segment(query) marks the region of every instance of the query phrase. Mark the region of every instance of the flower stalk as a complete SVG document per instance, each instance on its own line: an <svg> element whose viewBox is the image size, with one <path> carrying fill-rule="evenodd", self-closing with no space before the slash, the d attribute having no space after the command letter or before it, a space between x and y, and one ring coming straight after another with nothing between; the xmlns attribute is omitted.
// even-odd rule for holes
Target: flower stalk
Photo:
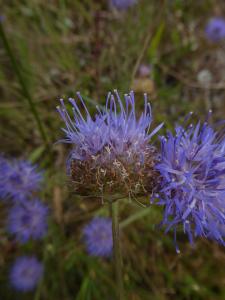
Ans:
<svg viewBox="0 0 225 300"><path fill-rule="evenodd" d="M1 39L6 52L8 55L12 65L14 71L17 77L19 83L21 87L21 90L23 94L29 105L30 109L38 128L40 134L46 146L46 148L49 148L49 144L47 135L45 131L43 123L40 118L34 102L30 93L27 86L26 82L20 69L20 67L16 60L16 59L12 50L6 34L5 33L3 26L0 21L0 39Z"/></svg>
<svg viewBox="0 0 225 300"><path fill-rule="evenodd" d="M117 200L116 202L109 201L109 204L112 221L112 226L113 246L114 261L115 267L115 271L117 290L117 299L120 300L124 300L124 288L123 284L122 267L122 257L120 243L120 230L119 226L118 207L119 204Z"/></svg>

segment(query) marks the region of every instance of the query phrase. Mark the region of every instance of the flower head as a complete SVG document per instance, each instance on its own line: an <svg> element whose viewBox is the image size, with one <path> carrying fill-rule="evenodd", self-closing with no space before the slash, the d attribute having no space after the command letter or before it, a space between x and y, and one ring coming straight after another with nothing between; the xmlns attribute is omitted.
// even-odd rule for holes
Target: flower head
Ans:
<svg viewBox="0 0 225 300"><path fill-rule="evenodd" d="M99 217L95 217L92 221L85 226L83 230L84 239L88 253L93 256L96 256L107 257L111 256L113 247L112 232L112 222L110 218Z"/></svg>
<svg viewBox="0 0 225 300"><path fill-rule="evenodd" d="M167 231L173 227L176 237L176 230L179 225L183 225L183 230L188 236L191 243L193 243L193 236L199 236L213 239L224 245L225 211L225 204L224 200L225 194L225 137L223 133L215 131L212 127L205 122L201 126L200 121L197 125L186 128L179 126L176 127L176 134L169 132L167 138L161 137L161 161L157 167L160 172L162 178L161 189L159 195L159 204L164 205L164 213L163 224L167 226Z"/></svg>
<svg viewBox="0 0 225 300"><path fill-rule="evenodd" d="M38 171L36 165L32 165L30 162L23 160L17 160L15 159L9 160L1 156L0 159L0 198L4 199L7 198L11 198L15 200L21 200L30 196L33 192L38 190L40 188L41 182L43 179L43 173Z"/></svg>
<svg viewBox="0 0 225 300"><path fill-rule="evenodd" d="M11 209L9 213L8 220L8 230L11 234L15 235L18 241L22 243L26 242L30 239L38 240L44 237L47 231L47 220L48 208L41 202L37 199L28 201L27 199L20 203L16 203Z"/></svg>
<svg viewBox="0 0 225 300"><path fill-rule="evenodd" d="M120 10L125 10L137 3L137 0L110 0L110 4L114 7Z"/></svg>
<svg viewBox="0 0 225 300"><path fill-rule="evenodd" d="M210 41L214 42L218 42L225 39L225 19L220 17L215 17L210 20L209 21L206 27L205 32L206 36Z"/></svg>
<svg viewBox="0 0 225 300"><path fill-rule="evenodd" d="M35 257L31 256L24 256L18 258L13 265L11 269L10 276L10 280L11 284L16 290L24 292L30 291L34 289L43 275L43 266Z"/></svg>
<svg viewBox="0 0 225 300"><path fill-rule="evenodd" d="M123 104L117 91L115 91L115 96L109 92L106 102L105 108L98 111L94 118L91 117L79 93L77 94L84 109L86 116L84 117L81 112L77 102L73 99L69 99L73 109L73 120L69 115L64 104L63 100L61 100L61 107L57 107L59 112L66 125L64 132L66 137L62 142L73 144L73 149L69 157L68 164L69 172L77 190L81 192L84 187L86 192L91 190L92 192L97 189L98 192L109 191L131 194L141 193L148 187L153 186L156 178L156 173L153 167L157 159L156 150L149 142L154 134L161 128L162 124L151 132L149 132L152 121L151 109L150 105L147 101L147 97L145 94L145 109L138 119L135 110L135 101L133 92L125 96L125 105Z"/></svg>
<svg viewBox="0 0 225 300"><path fill-rule="evenodd" d="M138 70L138 72L139 76L144 78L145 77L149 77L151 73L152 69L152 66L147 64L141 64Z"/></svg>

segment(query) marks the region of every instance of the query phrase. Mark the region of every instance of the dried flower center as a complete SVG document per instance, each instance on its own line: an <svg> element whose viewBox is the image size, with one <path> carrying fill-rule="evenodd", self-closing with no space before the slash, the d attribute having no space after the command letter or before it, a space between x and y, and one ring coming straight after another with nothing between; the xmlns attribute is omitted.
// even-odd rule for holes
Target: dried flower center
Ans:
<svg viewBox="0 0 225 300"><path fill-rule="evenodd" d="M90 159L84 161L78 160L72 160L70 168L71 176L75 189L81 194L87 194L94 190L97 194L108 193L114 194L118 193L124 195L131 196L133 195L151 193L156 184L159 179L158 173L154 167L157 160L156 151L154 147L146 146L137 151L133 151L130 149L124 152L123 150L121 155L115 155L110 147L108 145L103 152L91 157Z"/></svg>

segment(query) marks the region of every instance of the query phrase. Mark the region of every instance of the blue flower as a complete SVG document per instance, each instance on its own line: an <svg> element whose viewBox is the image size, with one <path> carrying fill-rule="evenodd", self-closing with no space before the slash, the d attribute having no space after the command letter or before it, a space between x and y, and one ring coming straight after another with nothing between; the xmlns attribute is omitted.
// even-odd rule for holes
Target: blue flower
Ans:
<svg viewBox="0 0 225 300"><path fill-rule="evenodd" d="M116 8L120 10L125 10L137 3L137 0L110 0L110 4Z"/></svg>
<svg viewBox="0 0 225 300"><path fill-rule="evenodd" d="M8 229L9 233L13 234L20 243L26 243L29 239L38 240L44 237L47 232L47 222L48 208L41 202L37 199L33 200L25 200L20 203L16 203L11 209L8 216Z"/></svg>
<svg viewBox="0 0 225 300"><path fill-rule="evenodd" d="M29 162L24 160L17 160L15 159L9 160L1 156L0 159L0 198L2 199L11 198L15 200L21 200L28 197L34 192L40 189L41 183L43 179L43 173L37 170L37 166L33 165Z"/></svg>
<svg viewBox="0 0 225 300"><path fill-rule="evenodd" d="M10 282L11 284L16 290L24 292L30 291L34 289L40 280L43 275L43 271L44 269L42 263L39 262L35 257L31 256L24 256L17 258L11 269L10 276Z"/></svg>
<svg viewBox="0 0 225 300"><path fill-rule="evenodd" d="M112 222L110 218L99 217L95 217L92 221L85 226L83 230L84 241L86 245L87 251L90 255L94 256L107 257L111 256L113 247L112 232Z"/></svg>
<svg viewBox="0 0 225 300"><path fill-rule="evenodd" d="M145 77L149 77L151 74L152 70L152 66L148 64L141 64L139 67L138 72L139 76L144 78Z"/></svg>
<svg viewBox="0 0 225 300"><path fill-rule="evenodd" d="M161 137L161 161L157 166L162 179L159 195L159 204L164 206L164 216L162 224L166 225L168 231L173 227L176 240L176 230L179 225L183 225L183 230L188 236L191 243L193 243L193 238L198 236L213 239L224 245L225 223L225 203L224 199L225 195L225 137L223 132L216 131L206 122L202 124L199 122L197 125L186 128L179 126L176 127L176 134L168 132L167 138Z"/></svg>
<svg viewBox="0 0 225 300"><path fill-rule="evenodd" d="M225 19L220 17L215 17L210 20L209 21L207 25L205 30L206 36L207 38L213 42L218 42L225 39Z"/></svg>
<svg viewBox="0 0 225 300"><path fill-rule="evenodd" d="M105 190L123 189L129 194L136 193L140 189L144 190L146 186L150 187L149 182L154 183L155 174L153 168L156 158L155 148L149 142L154 134L161 128L163 124L160 125L151 132L149 132L152 121L151 109L150 105L147 101L147 95L145 95L145 105L144 110L138 119L135 109L135 101L133 92L124 96L125 100L125 106L123 103L117 91L115 91L115 96L109 92L106 102L105 108L101 109L97 108L97 113L94 118L91 117L79 93L77 94L86 116L82 114L77 102L73 99L68 99L73 108L73 118L71 118L62 99L61 106L57 108L66 125L63 130L66 137L60 141L74 145L70 154L68 162L68 169L72 179L76 187L80 187L87 190L89 186L92 191L96 187L101 193ZM147 185L145 181L148 181Z"/></svg>

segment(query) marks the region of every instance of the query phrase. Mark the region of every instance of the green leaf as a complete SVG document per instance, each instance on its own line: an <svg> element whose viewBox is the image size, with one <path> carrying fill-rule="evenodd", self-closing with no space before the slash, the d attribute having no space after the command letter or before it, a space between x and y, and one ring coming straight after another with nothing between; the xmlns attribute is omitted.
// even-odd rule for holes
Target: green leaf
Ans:
<svg viewBox="0 0 225 300"><path fill-rule="evenodd" d="M46 148L42 145L43 146L40 146L37 148L30 154L29 159L31 162L35 163L40 157L44 151L45 149Z"/></svg>
<svg viewBox="0 0 225 300"><path fill-rule="evenodd" d="M90 281L89 277L85 277L83 281L80 289L75 299L78 300L82 300L86 299L87 300L91 300L90 282Z"/></svg>
<svg viewBox="0 0 225 300"><path fill-rule="evenodd" d="M165 27L165 23L163 22L161 22L161 23L151 41L151 42L150 46L148 50L148 55L150 59L151 62L155 60L157 51L158 48L164 32Z"/></svg>

